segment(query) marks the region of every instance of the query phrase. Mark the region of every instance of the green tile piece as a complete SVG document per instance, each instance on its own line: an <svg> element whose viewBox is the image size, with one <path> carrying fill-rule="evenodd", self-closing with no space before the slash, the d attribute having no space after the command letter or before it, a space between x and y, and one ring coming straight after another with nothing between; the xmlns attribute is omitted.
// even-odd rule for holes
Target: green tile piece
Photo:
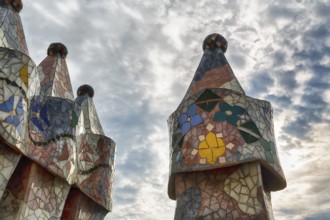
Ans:
<svg viewBox="0 0 330 220"><path fill-rule="evenodd" d="M75 127L77 125L78 121L78 117L74 111L72 113L71 127Z"/></svg>
<svg viewBox="0 0 330 220"><path fill-rule="evenodd" d="M276 148L274 143L270 141L270 145L269 143L271 151L274 153L276 153Z"/></svg>
<svg viewBox="0 0 330 220"><path fill-rule="evenodd" d="M223 102L219 104L219 107L222 112L228 111L232 111L232 106L231 106L227 103L225 102Z"/></svg>
<svg viewBox="0 0 330 220"><path fill-rule="evenodd" d="M212 102L197 103L196 102L197 106L198 106L205 111L209 112L214 108L217 103L217 101L210 101Z"/></svg>
<svg viewBox="0 0 330 220"><path fill-rule="evenodd" d="M274 163L275 162L274 159L273 155L268 151L265 151L266 160L271 163Z"/></svg>
<svg viewBox="0 0 330 220"><path fill-rule="evenodd" d="M245 128L258 135L261 136L261 135L256 125L253 121L250 121L246 123L241 125L241 127Z"/></svg>
<svg viewBox="0 0 330 220"><path fill-rule="evenodd" d="M233 114L238 115L243 115L245 113L245 109L239 106L233 106L232 109Z"/></svg>
<svg viewBox="0 0 330 220"><path fill-rule="evenodd" d="M210 112L215 106L218 102L220 98L217 94L213 93L211 90L207 89L202 93L196 101L196 105L198 106L205 111Z"/></svg>
<svg viewBox="0 0 330 220"><path fill-rule="evenodd" d="M172 139L172 143L173 151L176 152L180 151L182 147L183 142L183 138L184 138L181 133L176 133L178 134L174 134Z"/></svg>
<svg viewBox="0 0 330 220"><path fill-rule="evenodd" d="M274 163L277 163L275 164L280 165L279 162L278 158L275 154L273 155Z"/></svg>
<svg viewBox="0 0 330 220"><path fill-rule="evenodd" d="M176 157L177 161L180 162L184 159L183 155L180 153L178 153Z"/></svg>
<svg viewBox="0 0 330 220"><path fill-rule="evenodd" d="M263 148L267 151L271 151L270 143L264 139L261 139L260 142Z"/></svg>
<svg viewBox="0 0 330 220"><path fill-rule="evenodd" d="M198 102L199 101L204 101L212 99L219 99L220 97L216 94L211 91L211 90L208 89L204 91L199 97L196 101Z"/></svg>
<svg viewBox="0 0 330 220"><path fill-rule="evenodd" d="M235 116L237 117L233 116L231 117L227 117L227 119L228 123L234 126L236 126L237 122L239 119L239 117Z"/></svg>
<svg viewBox="0 0 330 220"><path fill-rule="evenodd" d="M178 143L177 146L179 150L181 150L183 143L184 137L182 137Z"/></svg>
<svg viewBox="0 0 330 220"><path fill-rule="evenodd" d="M241 135L244 139L246 142L247 143L251 143L255 142L259 140L259 138L251 134L239 129L239 131Z"/></svg>
<svg viewBox="0 0 330 220"><path fill-rule="evenodd" d="M223 112L215 112L213 120L217 122L224 121L228 118L227 117L225 113Z"/></svg>

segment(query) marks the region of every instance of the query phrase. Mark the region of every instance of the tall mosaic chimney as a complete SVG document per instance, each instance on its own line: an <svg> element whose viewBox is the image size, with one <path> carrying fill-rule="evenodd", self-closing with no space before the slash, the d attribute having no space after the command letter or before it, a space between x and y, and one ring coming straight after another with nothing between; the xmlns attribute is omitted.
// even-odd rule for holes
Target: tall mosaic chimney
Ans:
<svg viewBox="0 0 330 220"><path fill-rule="evenodd" d="M66 57L68 53L66 46L60 43L51 43L48 49L46 57L37 67L29 55L19 14L22 4L20 0L0 0L0 147L0 213L1 219L103 219L112 207L111 193L114 170L115 143L109 137L105 136L93 103L94 89L88 85L79 86L75 100L66 61Z"/></svg>
<svg viewBox="0 0 330 220"><path fill-rule="evenodd" d="M256 99L246 96L244 91L235 76L224 55L227 49L227 40L219 34L211 34L204 39L203 46L204 54L186 94L176 111L169 117L168 122L170 137L170 175L168 187L168 196L177 201L175 220L207 219L211 220L236 219L260 219L267 220L274 219L271 204L270 192L280 190L286 187L286 181L279 161L275 143L271 104L266 101Z"/></svg>

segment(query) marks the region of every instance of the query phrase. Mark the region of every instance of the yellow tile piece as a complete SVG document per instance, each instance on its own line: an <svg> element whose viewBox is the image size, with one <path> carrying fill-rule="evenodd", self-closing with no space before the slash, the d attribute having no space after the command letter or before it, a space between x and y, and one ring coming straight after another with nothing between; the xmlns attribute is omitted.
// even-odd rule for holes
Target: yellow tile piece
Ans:
<svg viewBox="0 0 330 220"><path fill-rule="evenodd" d="M204 140L200 142L199 147L200 151L202 149L208 149L209 147L206 141Z"/></svg>
<svg viewBox="0 0 330 220"><path fill-rule="evenodd" d="M212 147L216 147L217 145L217 138L215 134L211 132L209 133L208 133L206 137L206 141L208 145L208 146Z"/></svg>
<svg viewBox="0 0 330 220"><path fill-rule="evenodd" d="M26 85L27 88L28 86L28 65L26 64L19 70L20 76L20 77L25 85Z"/></svg>
<svg viewBox="0 0 330 220"><path fill-rule="evenodd" d="M222 139L217 137L213 132L210 132L206 135L205 140L201 141L199 145L199 154L201 158L205 158L208 164L215 164L218 158L224 154L225 150L225 145Z"/></svg>

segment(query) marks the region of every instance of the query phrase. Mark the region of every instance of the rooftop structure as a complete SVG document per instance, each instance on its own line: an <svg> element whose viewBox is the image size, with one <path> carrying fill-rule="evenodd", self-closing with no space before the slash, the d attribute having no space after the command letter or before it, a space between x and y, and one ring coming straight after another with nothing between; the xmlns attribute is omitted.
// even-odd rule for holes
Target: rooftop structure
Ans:
<svg viewBox="0 0 330 220"><path fill-rule="evenodd" d="M29 55L19 14L22 7L21 0L0 0L0 7L0 213L1 219L102 219L111 210L112 204L111 196L114 166L115 143L109 137L105 136L93 102L94 91L90 85L83 85L78 89L77 98L74 98L69 74L65 58L69 52L62 43L53 43L49 46L46 57L37 67Z"/></svg>
<svg viewBox="0 0 330 220"><path fill-rule="evenodd" d="M168 196L177 201L175 220L208 219L212 220L225 219L273 219L270 192L280 190L286 187L286 181L279 161L275 143L271 106L269 102L252 98L247 96L236 78L224 54L228 45L226 39L218 34L211 34L204 39L203 46L204 54L186 94L176 111L169 117L168 122L170 134L170 175L168 187Z"/></svg>

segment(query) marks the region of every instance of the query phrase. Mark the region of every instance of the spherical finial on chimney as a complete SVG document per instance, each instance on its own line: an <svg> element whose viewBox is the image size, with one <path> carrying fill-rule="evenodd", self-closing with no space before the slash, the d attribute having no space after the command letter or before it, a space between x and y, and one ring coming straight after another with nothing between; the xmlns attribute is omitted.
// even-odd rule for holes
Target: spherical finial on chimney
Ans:
<svg viewBox="0 0 330 220"><path fill-rule="evenodd" d="M20 1L22 0L0 0L0 6L4 7L8 7L10 5L14 11L16 11L18 13L22 10L23 6L22 2Z"/></svg>
<svg viewBox="0 0 330 220"><path fill-rule="evenodd" d="M77 92L77 96L82 96L86 94L89 96L87 97L93 98L94 94L94 90L90 85L84 84L85 85L81 85L78 89Z"/></svg>
<svg viewBox="0 0 330 220"><path fill-rule="evenodd" d="M61 43L51 43L47 51L47 55L50 56L60 56L62 58L66 58L66 57L68 53L68 51L65 45Z"/></svg>
<svg viewBox="0 0 330 220"><path fill-rule="evenodd" d="M220 48L223 52L224 53L226 52L228 45L227 41L222 35L215 33L209 35L204 39L203 44L203 51L207 50L205 49L213 50L217 48Z"/></svg>

